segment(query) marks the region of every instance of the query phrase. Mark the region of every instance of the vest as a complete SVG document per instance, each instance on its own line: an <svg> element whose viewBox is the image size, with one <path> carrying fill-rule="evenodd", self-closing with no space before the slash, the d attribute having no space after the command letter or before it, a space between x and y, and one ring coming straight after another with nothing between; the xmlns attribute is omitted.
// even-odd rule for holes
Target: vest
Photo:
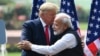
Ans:
<svg viewBox="0 0 100 56"><path fill-rule="evenodd" d="M59 39L64 35L68 33L74 34L75 37L77 42L77 46L71 49L66 49L55 55L53 56L83 56L84 55L83 50L81 43L81 40L79 36L76 31L75 31L70 28L68 29L61 34L57 36L60 37L57 39Z"/></svg>

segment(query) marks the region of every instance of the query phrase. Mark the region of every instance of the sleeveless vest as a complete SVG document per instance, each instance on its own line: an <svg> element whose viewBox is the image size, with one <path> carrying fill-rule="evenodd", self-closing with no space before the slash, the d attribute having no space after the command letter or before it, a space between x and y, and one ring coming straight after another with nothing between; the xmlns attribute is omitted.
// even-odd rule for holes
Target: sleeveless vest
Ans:
<svg viewBox="0 0 100 56"><path fill-rule="evenodd" d="M77 46L71 49L66 49L55 55L53 56L83 56L84 55L83 50L81 43L80 37L79 36L76 31L75 31L70 28L68 29L61 34L56 37L59 37L59 39L64 35L68 33L74 34L75 37L77 42Z"/></svg>

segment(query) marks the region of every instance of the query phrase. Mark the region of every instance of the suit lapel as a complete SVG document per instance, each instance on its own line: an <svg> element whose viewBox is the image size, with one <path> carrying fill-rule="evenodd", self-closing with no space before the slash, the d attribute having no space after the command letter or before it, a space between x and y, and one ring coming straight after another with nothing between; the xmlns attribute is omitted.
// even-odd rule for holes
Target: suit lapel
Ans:
<svg viewBox="0 0 100 56"><path fill-rule="evenodd" d="M52 26L50 26L50 35L51 33L50 41L50 45L54 37Z"/></svg>
<svg viewBox="0 0 100 56"><path fill-rule="evenodd" d="M44 40L46 45L46 40L44 32L44 29L42 24L39 18L38 20L38 24L37 28L39 28L38 31L39 32L41 36L41 40Z"/></svg>

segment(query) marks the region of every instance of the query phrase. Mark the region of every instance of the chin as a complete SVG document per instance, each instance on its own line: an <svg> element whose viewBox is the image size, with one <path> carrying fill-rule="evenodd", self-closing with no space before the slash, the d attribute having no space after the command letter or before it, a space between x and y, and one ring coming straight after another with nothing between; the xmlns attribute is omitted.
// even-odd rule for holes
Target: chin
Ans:
<svg viewBox="0 0 100 56"><path fill-rule="evenodd" d="M54 35L58 35L55 31L54 34Z"/></svg>
<svg viewBox="0 0 100 56"><path fill-rule="evenodd" d="M61 33L59 32L54 32L54 35L59 35Z"/></svg>

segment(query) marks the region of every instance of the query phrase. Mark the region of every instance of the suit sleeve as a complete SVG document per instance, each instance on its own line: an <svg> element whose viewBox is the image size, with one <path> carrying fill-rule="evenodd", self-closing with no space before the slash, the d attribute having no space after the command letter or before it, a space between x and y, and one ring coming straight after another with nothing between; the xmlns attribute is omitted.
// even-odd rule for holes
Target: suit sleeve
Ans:
<svg viewBox="0 0 100 56"><path fill-rule="evenodd" d="M26 21L23 25L21 37L21 40L26 40L31 41L32 36L33 38L32 34L33 30L32 31L32 26L30 21Z"/></svg>

